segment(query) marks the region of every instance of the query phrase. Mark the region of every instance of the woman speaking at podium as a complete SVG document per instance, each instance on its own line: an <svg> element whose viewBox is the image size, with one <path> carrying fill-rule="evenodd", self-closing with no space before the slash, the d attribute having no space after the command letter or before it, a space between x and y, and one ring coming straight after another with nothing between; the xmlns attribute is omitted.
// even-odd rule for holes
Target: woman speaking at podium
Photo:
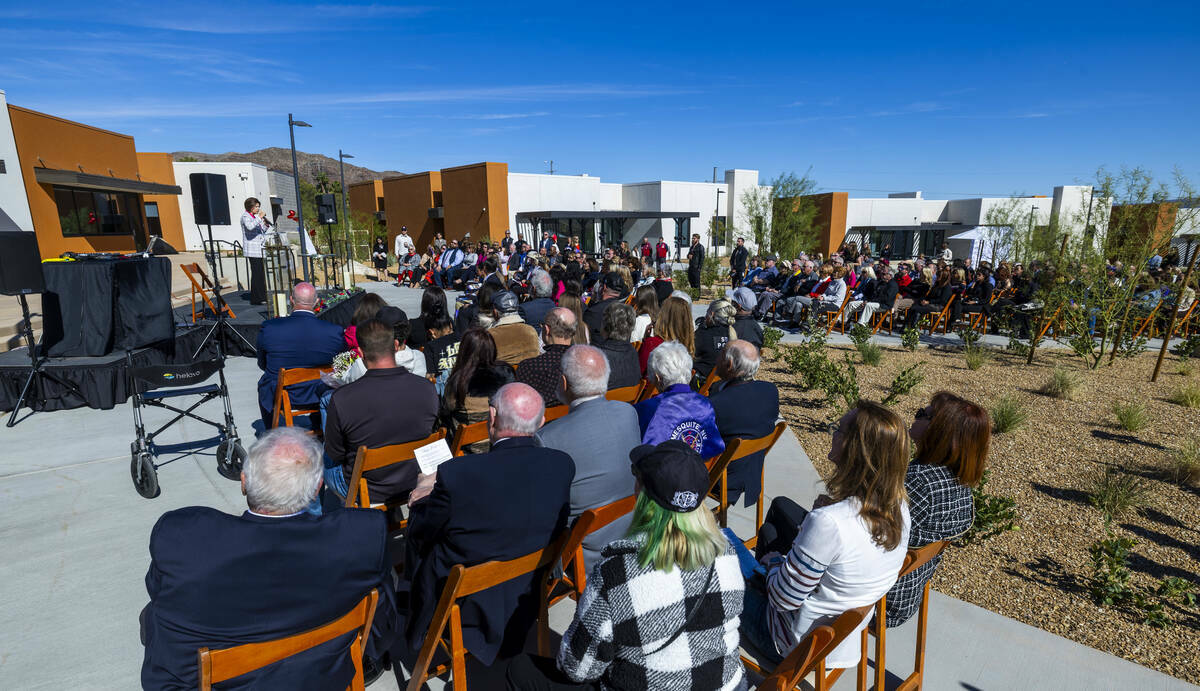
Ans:
<svg viewBox="0 0 1200 691"><path fill-rule="evenodd" d="M265 269L263 258L263 247L271 226L265 215L261 210L261 204L257 198L251 197L244 201L245 211L241 217L240 222L243 235L243 253L248 259L250 267L250 305L261 305L266 303Z"/></svg>

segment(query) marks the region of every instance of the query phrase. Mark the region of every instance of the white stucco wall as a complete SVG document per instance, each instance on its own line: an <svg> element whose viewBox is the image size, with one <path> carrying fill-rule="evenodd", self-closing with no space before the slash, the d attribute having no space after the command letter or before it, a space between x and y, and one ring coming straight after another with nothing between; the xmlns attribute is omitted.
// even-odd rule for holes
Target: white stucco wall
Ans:
<svg viewBox="0 0 1200 691"><path fill-rule="evenodd" d="M22 230L29 232L34 231L26 190L24 184L4 91L0 89L0 160L4 161L6 173L0 174L0 208Z"/></svg>
<svg viewBox="0 0 1200 691"><path fill-rule="evenodd" d="M182 227L187 249L192 250L203 249L203 239L207 238L208 231L207 226L197 226L194 219L189 174L194 173L211 173L224 175L226 179L231 225L212 225L212 239L233 242L242 240L239 224L240 215L244 212L244 200L249 197L256 197L268 209L271 192L267 169L262 165L245 162L174 162L175 181L183 188L180 203Z"/></svg>

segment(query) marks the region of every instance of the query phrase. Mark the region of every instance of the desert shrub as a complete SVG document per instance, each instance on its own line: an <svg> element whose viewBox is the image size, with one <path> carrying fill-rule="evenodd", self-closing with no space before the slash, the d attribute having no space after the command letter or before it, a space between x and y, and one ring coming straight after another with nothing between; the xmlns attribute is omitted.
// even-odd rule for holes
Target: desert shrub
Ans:
<svg viewBox="0 0 1200 691"><path fill-rule="evenodd" d="M965 354L966 362L969 369L973 371L978 370L993 359L993 354L991 350L987 348L973 345L968 347Z"/></svg>
<svg viewBox="0 0 1200 691"><path fill-rule="evenodd" d="M1016 429L1024 424L1029 419L1029 412L1017 398L1012 396L1002 396L993 403L989 412L993 423L993 431L997 433L1005 433Z"/></svg>
<svg viewBox="0 0 1200 691"><path fill-rule="evenodd" d="M1200 437L1192 437L1184 440L1179 449L1172 452L1170 456L1169 475L1177 482L1187 485L1200 482Z"/></svg>
<svg viewBox="0 0 1200 691"><path fill-rule="evenodd" d="M1114 401L1112 408L1113 413L1117 419L1120 426L1127 431L1136 432L1146 427L1150 420L1148 412L1143 404L1136 402L1123 403Z"/></svg>
<svg viewBox="0 0 1200 691"><path fill-rule="evenodd" d="M1118 605L1132 601L1135 592L1130 584L1131 574L1129 567L1129 558L1132 547L1136 544L1133 539L1126 537L1116 537L1110 531L1105 539L1095 541L1088 549L1092 568L1090 590L1097 603L1108 606Z"/></svg>
<svg viewBox="0 0 1200 691"><path fill-rule="evenodd" d="M1147 479L1120 468L1108 466L1090 476L1090 486L1088 494L1089 503L1102 513L1106 521L1111 521L1132 511L1136 511L1148 505L1150 497L1150 484Z"/></svg>
<svg viewBox="0 0 1200 691"><path fill-rule="evenodd" d="M1128 359L1134 358L1147 350L1148 337L1145 334L1134 338L1134 329L1126 329L1122 336L1120 341L1116 344L1116 354L1120 357Z"/></svg>
<svg viewBox="0 0 1200 691"><path fill-rule="evenodd" d="M901 339L902 347L910 351L914 351L919 347L920 337L920 330L914 325L909 325L902 333Z"/></svg>
<svg viewBox="0 0 1200 691"><path fill-rule="evenodd" d="M1170 397L1170 401L1179 405L1189 408L1200 408L1200 384L1190 382L1183 385Z"/></svg>
<svg viewBox="0 0 1200 691"><path fill-rule="evenodd" d="M968 545L986 540L1004 532L1021 529L1016 523L1017 513L1015 499L990 494L985 490L989 479L990 471L985 470L978 485L972 491L975 509L975 515L972 527L957 540L959 545Z"/></svg>
<svg viewBox="0 0 1200 691"><path fill-rule="evenodd" d="M1195 584L1182 577L1172 576L1162 580L1154 593L1167 600L1176 600L1181 604L1187 607L1194 607L1198 599L1198 594Z"/></svg>
<svg viewBox="0 0 1200 691"><path fill-rule="evenodd" d="M1197 332L1180 341L1175 347L1171 349L1171 352L1184 358L1190 358L1194 352L1200 349L1200 332Z"/></svg>
<svg viewBox="0 0 1200 691"><path fill-rule="evenodd" d="M1189 377L1194 373L1195 369L1193 365L1190 361L1186 360L1178 364L1176 371L1180 376Z"/></svg>
<svg viewBox="0 0 1200 691"><path fill-rule="evenodd" d="M882 347L875 343L865 342L858 345L857 349L861 357L863 363L869 366L878 366L881 361L883 353Z"/></svg>
<svg viewBox="0 0 1200 691"><path fill-rule="evenodd" d="M1030 346L1015 336L1010 336L1009 341L1005 349L1020 357L1024 357L1028 355Z"/></svg>
<svg viewBox="0 0 1200 691"><path fill-rule="evenodd" d="M775 349L779 344L784 334L783 330L770 326L766 326L763 330L763 350Z"/></svg>
<svg viewBox="0 0 1200 691"><path fill-rule="evenodd" d="M970 327L964 327L957 330L956 333L963 342L965 349L969 350L980 341L981 334Z"/></svg>
<svg viewBox="0 0 1200 691"><path fill-rule="evenodd" d="M858 348L869 341L872 335L871 329L865 325L856 322L848 333L849 340Z"/></svg>
<svg viewBox="0 0 1200 691"><path fill-rule="evenodd" d="M1081 381L1076 373L1061 367L1055 367L1051 373L1051 377L1041 389L1041 393L1056 398L1067 400L1072 400Z"/></svg>
<svg viewBox="0 0 1200 691"><path fill-rule="evenodd" d="M693 300L699 299L700 295L700 291L690 286L687 272L683 270L675 270L673 273L673 284L675 288L683 291L690 295Z"/></svg>
<svg viewBox="0 0 1200 691"><path fill-rule="evenodd" d="M909 393L922 383L924 376L919 370L923 363L919 362L898 372L890 384L886 395L882 401L883 405L893 405L903 396Z"/></svg>

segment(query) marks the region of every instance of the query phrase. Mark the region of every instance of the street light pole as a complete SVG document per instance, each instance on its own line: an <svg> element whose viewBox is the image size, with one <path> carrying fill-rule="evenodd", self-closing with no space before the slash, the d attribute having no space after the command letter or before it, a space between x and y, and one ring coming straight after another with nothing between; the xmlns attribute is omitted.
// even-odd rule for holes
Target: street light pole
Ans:
<svg viewBox="0 0 1200 691"><path fill-rule="evenodd" d="M720 195L726 191L718 188L716 191L716 204L714 210L713 225L712 223L713 234L714 257L719 255L718 233L719 231L717 218L719 215Z"/></svg>
<svg viewBox="0 0 1200 691"><path fill-rule="evenodd" d="M306 231L303 219L303 205L302 201L294 134L294 126L311 127L309 123L294 120L290 112L288 118L290 140L297 208L297 219L299 227L301 247L301 258L304 278L306 282L311 282L311 275L307 255L305 251L305 240L304 235Z"/></svg>
<svg viewBox="0 0 1200 691"><path fill-rule="evenodd" d="M345 153L339 148L339 167L341 187L343 212L343 221L345 225L345 237L347 244L347 251L349 254L351 241L350 232L350 220L348 214L347 192L345 183L344 170L344 159L355 157L353 155ZM346 260L348 264L352 260L349 255Z"/></svg>

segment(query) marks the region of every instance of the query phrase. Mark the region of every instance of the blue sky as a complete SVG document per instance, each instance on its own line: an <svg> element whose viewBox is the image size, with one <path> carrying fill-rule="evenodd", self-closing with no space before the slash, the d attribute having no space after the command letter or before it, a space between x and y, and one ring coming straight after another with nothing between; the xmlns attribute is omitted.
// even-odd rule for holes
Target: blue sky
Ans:
<svg viewBox="0 0 1200 691"><path fill-rule="evenodd" d="M1092 181L1096 167L1144 166L1166 179L1175 165L1200 183L1200 10L1195 3L856 3L813 9L798 3L693 3L669 7L652 3L264 4L85 2L2 2L0 15L0 84L9 102L133 135L140 150L244 151L287 144L287 112L315 126L298 132L298 149L335 156L340 146L368 167L413 172L487 160L507 162L514 172L545 172L547 159L563 174L589 173L615 182L709 179L713 166L759 169L764 176L809 170L820 186L862 196L915 189L937 196L1050 192L1052 185Z"/></svg>

